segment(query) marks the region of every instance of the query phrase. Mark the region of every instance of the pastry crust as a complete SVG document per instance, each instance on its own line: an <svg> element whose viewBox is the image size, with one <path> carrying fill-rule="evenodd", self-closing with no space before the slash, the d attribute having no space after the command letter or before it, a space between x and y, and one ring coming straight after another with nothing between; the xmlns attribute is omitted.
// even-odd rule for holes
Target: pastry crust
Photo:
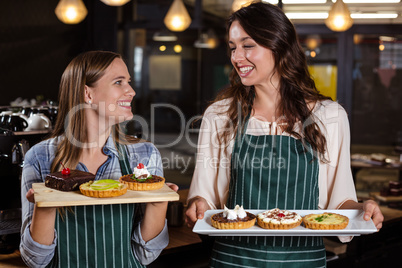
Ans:
<svg viewBox="0 0 402 268"><path fill-rule="evenodd" d="M303 217L303 224L304 224L306 228L318 230L323 230L342 229L346 228L349 222L349 218L346 216L334 213L329 213L325 212L321 214L310 214Z"/></svg>
<svg viewBox="0 0 402 268"><path fill-rule="evenodd" d="M301 219L297 222L289 224L285 224L281 223L277 224L270 222L264 222L262 219L258 218L257 223L259 226L265 229L291 229L296 227L300 225L302 221L302 219Z"/></svg>
<svg viewBox="0 0 402 268"><path fill-rule="evenodd" d="M90 188L90 185L94 182L92 181L88 182L80 185L80 192L84 195L91 197L102 198L114 197L122 195L126 193L128 188L126 184L119 183L119 188L104 190L94 190Z"/></svg>
<svg viewBox="0 0 402 268"><path fill-rule="evenodd" d="M222 216L223 212L212 215L211 218L212 226L218 229L246 229L251 227L255 225L256 217L255 215L248 212L247 213L246 211L248 220L244 221L240 219L234 220L229 220L225 219L225 222L220 221L215 219L224 217Z"/></svg>
<svg viewBox="0 0 402 268"><path fill-rule="evenodd" d="M270 210L262 212L257 215L257 223L261 228L268 229L276 229L281 230L290 229L294 228L298 226L302 223L302 217L298 214L296 212L292 212L287 210L280 210L279 208L275 208Z"/></svg>
<svg viewBox="0 0 402 268"><path fill-rule="evenodd" d="M143 182L139 182L130 178L134 175L132 174L128 174L130 175L125 175L121 177L120 176L119 182L120 182L127 185L129 190L138 191L147 191L156 190L162 188L165 183L165 178L158 176L152 175L154 176L161 179L161 180L154 182L146 182L148 181Z"/></svg>

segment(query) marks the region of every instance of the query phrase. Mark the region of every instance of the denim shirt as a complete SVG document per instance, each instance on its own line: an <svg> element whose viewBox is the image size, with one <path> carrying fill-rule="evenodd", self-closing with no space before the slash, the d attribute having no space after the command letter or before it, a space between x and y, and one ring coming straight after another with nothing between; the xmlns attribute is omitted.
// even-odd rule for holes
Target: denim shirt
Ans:
<svg viewBox="0 0 402 268"><path fill-rule="evenodd" d="M21 186L22 218L21 238L20 247L21 256L25 263L30 267L45 267L52 259L54 255L57 243L57 233L55 229L55 237L52 245L43 245L36 242L32 239L29 228L32 220L34 205L26 199L26 193L32 187L32 183L43 183L46 177L50 172L51 165L54 159L58 143L64 137L58 137L46 140L39 143L32 147L26 154L22 173ZM132 249L136 257L142 264L147 265L157 258L161 251L168 245L169 238L165 219L165 225L161 233L150 241L146 242L142 239L139 223L135 228L132 237ZM127 145L129 161L132 169L138 165L138 163L143 163L148 169L151 174L163 176L162 163L160 153L153 144L146 142ZM103 152L109 157L99 168L96 174L95 180L106 178L118 178L122 175L119 162L118 154L112 137L110 135L103 148ZM79 163L76 168L77 170L88 171L85 164Z"/></svg>

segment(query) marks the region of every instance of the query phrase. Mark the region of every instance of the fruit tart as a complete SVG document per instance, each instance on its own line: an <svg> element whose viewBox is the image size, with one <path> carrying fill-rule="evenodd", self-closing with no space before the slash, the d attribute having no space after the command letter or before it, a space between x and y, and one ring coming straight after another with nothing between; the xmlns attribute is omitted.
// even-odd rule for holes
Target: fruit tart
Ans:
<svg viewBox="0 0 402 268"><path fill-rule="evenodd" d="M261 227L265 229L289 229L294 228L300 225L302 221L302 217L298 214L296 212L292 212L287 210L280 210L279 208L275 208L270 210L262 212L257 215L258 221L257 219L257 224Z"/></svg>
<svg viewBox="0 0 402 268"><path fill-rule="evenodd" d="M165 182L165 178L155 175L151 175L147 169L147 167L140 162L135 169L134 167L134 173L120 177L119 181L127 185L129 190L140 191L145 191L156 190L162 188Z"/></svg>
<svg viewBox="0 0 402 268"><path fill-rule="evenodd" d="M110 179L102 179L104 180L91 181L80 185L79 189L82 194L91 197L103 198L119 196L125 194L127 191L127 185L123 184L118 181Z"/></svg>
<svg viewBox="0 0 402 268"><path fill-rule="evenodd" d="M249 228L255 225L256 217L254 214L244 211L243 206L236 205L233 211L224 206L224 211L213 215L211 218L212 226L218 229L244 229Z"/></svg>

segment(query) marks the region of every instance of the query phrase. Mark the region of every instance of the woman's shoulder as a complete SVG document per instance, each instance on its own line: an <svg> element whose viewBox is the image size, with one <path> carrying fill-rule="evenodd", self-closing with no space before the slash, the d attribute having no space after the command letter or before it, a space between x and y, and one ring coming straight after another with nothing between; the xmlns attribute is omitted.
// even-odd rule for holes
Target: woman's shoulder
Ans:
<svg viewBox="0 0 402 268"><path fill-rule="evenodd" d="M59 143L60 139L57 137L55 138L50 138L42 141L32 146L27 152L25 157L25 161L35 160L45 161L51 159L53 159Z"/></svg>
<svg viewBox="0 0 402 268"><path fill-rule="evenodd" d="M206 115L215 114L219 114L223 113L227 111L230 105L230 104L233 100L233 98L229 98L225 99L214 102L210 105L208 107L205 111L204 116Z"/></svg>
<svg viewBox="0 0 402 268"><path fill-rule="evenodd" d="M344 108L337 102L330 100L323 100L317 102L313 111L313 114L318 117L321 121L325 122L330 121L341 121L347 119L347 114Z"/></svg>

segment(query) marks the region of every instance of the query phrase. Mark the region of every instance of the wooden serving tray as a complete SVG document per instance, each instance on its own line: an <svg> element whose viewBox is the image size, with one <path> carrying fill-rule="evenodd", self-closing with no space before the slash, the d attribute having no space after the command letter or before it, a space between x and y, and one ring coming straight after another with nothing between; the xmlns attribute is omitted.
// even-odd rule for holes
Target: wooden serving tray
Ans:
<svg viewBox="0 0 402 268"><path fill-rule="evenodd" d="M35 202L38 207L57 207L72 206L95 205L115 204L138 203L154 202L171 201L175 201L179 200L179 195L165 184L161 189L150 191L135 191L127 190L126 194L120 196L108 198L102 198L88 197L82 194L78 191L74 191L68 192L60 191L46 187L44 183L33 183L32 187L34 191Z"/></svg>

